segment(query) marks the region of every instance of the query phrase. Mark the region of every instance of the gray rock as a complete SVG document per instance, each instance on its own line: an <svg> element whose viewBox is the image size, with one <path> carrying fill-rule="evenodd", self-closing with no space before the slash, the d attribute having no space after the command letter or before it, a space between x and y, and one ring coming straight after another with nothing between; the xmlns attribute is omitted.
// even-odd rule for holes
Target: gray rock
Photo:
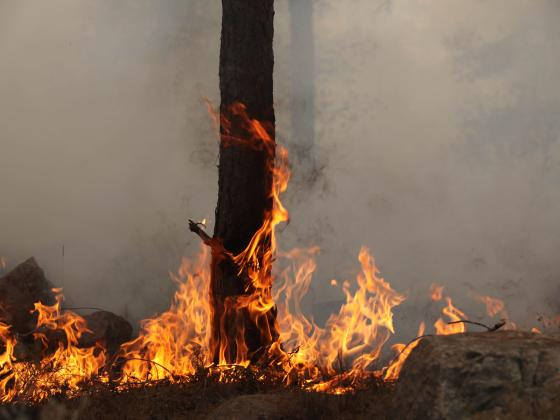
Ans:
<svg viewBox="0 0 560 420"><path fill-rule="evenodd" d="M529 419L533 418L544 419L560 418L560 336L549 336L524 332L506 331L487 333L471 333L424 338L411 353L403 368L395 389L394 410L395 419L491 419L510 418Z"/></svg>
<svg viewBox="0 0 560 420"><path fill-rule="evenodd" d="M49 352L56 350L60 341L65 341L63 331L54 331L44 328L40 331L45 335L49 344L49 349L44 349L40 342L33 340L33 334L28 334L36 328L37 317L32 311L36 302L40 302L46 305L52 305L56 302L55 295L52 290L53 286L45 277L44 272L33 257L31 257L0 278L0 321L12 326L12 331L19 334L18 343L15 350L18 360L27 360L39 357L44 351ZM87 347L93 346L97 342L103 342L110 352L115 352L121 344L129 340L132 335L132 327L125 319L110 312L98 311L84 317L93 333L87 333L82 336L79 342L80 346Z"/></svg>
<svg viewBox="0 0 560 420"><path fill-rule="evenodd" d="M119 316L107 311L97 311L83 317L92 333L86 333L79 339L79 345L83 347L91 347L97 342L103 342L110 353L116 352L121 344L131 339L133 329L129 322Z"/></svg>
<svg viewBox="0 0 560 420"><path fill-rule="evenodd" d="M51 305L55 303L55 299L54 294L51 289L53 288L52 284L46 279L43 271L39 266L33 257L27 260L16 267L0 279L0 320L3 322L12 326L12 331L19 333L26 333L34 329L37 319L36 315L31 313L34 308L34 303L39 301L46 305Z"/></svg>
<svg viewBox="0 0 560 420"><path fill-rule="evenodd" d="M222 420L276 420L298 418L297 407L289 396L284 394L254 394L240 396L226 401L210 412L207 418L209 420L219 419Z"/></svg>

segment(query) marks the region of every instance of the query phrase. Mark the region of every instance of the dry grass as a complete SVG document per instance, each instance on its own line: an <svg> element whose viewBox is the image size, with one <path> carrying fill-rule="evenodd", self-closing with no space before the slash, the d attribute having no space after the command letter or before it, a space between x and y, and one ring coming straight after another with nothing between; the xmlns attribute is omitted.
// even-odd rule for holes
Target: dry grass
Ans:
<svg viewBox="0 0 560 420"><path fill-rule="evenodd" d="M79 397L70 399L62 396L55 396L38 405L31 405L20 402L0 407L0 418L43 419L82 419L86 420L111 419L151 419L206 419L214 408L227 401L243 395L262 394L279 396L288 400L297 414L294 418L303 419L314 419L329 418L334 419L387 418L390 411L393 386L374 380L347 394L337 395L305 391L298 388L287 389L274 380L268 381L257 380L252 371L231 373L238 379L230 383L218 382L217 376L206 372L182 382L171 383L167 381L134 384L119 390L106 384L92 383L84 387L84 391Z"/></svg>

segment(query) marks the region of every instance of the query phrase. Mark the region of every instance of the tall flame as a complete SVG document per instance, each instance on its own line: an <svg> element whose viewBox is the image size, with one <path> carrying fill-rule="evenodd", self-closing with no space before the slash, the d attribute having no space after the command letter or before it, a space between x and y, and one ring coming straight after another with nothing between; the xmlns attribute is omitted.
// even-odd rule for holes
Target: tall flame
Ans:
<svg viewBox="0 0 560 420"><path fill-rule="evenodd" d="M154 318L141 321L141 331L139 337L121 346L120 356L125 362L122 368L124 381L141 381L151 379L159 379L170 377L171 373L178 376L191 374L199 367L208 364L209 358L208 352L210 340L209 321L211 310L208 298L208 289L210 280L209 265L209 251L203 246L196 261L192 262L184 258L177 273L171 275L173 280L177 283L178 289L168 310Z"/></svg>
<svg viewBox="0 0 560 420"><path fill-rule="evenodd" d="M358 258L361 268L354 281L331 280L331 286L340 288L345 300L339 311L329 317L324 326L320 326L302 310L302 301L310 287L316 267L315 257L320 249L316 247L283 251L278 249L275 228L290 218L279 197L286 190L290 176L287 150L276 145L268 133L265 124L250 118L242 104L235 104L231 111L240 121L248 138L234 137L228 128L229 121L213 113L214 122L223 126L222 141L267 151L273 181L270 195L274 205L244 250L236 255L228 254L238 269L248 276L247 294L226 299L226 309L238 314L245 310L264 335L275 337L267 322L260 322L276 306L278 337L263 352L262 358L275 370L262 375L278 374L285 384L301 386L318 391L342 393L348 390L348 384L354 384L371 375L389 380L397 379L404 362L418 341L406 346L400 344L393 347L398 355L390 365L383 370L379 362L384 345L394 333L393 310L405 300L381 275L373 257L367 248L361 248ZM37 362L16 359L18 338L7 324L0 322L0 401L9 401L19 397L36 403L59 391L75 396L85 382L93 379L119 386L165 379L172 381L186 381L196 373L206 369L218 372L223 381L235 380L228 373L236 367L226 363L227 342L219 343L219 363L213 364L215 351L210 322L213 314L209 294L211 253L221 246L210 238L205 241L211 250L204 246L194 261L183 259L177 272L170 275L178 286L168 310L155 317L142 321L138 337L122 345L116 354L110 355L101 343L85 348L80 345L80 337L89 331L85 320L74 312L61 310L62 294L58 289L56 303L51 306L36 303L37 324L32 337L42 346L41 359ZM252 361L242 330L235 337L235 365L248 366ZM465 332L465 325L460 322L450 324L440 319L434 324L438 335ZM447 306L442 311L451 322L466 320L466 315L454 306L450 298L446 297ZM432 285L431 296L434 301L442 300L443 286ZM425 326L421 323L418 334L424 334ZM272 271L272 260L277 260L276 271ZM228 329L224 321L220 328Z"/></svg>
<svg viewBox="0 0 560 420"><path fill-rule="evenodd" d="M447 306L442 310L443 314L449 319L449 322L445 322L441 317L436 321L434 325L437 335L448 335L453 334L462 333L466 331L465 324L460 321L468 319L466 315L452 304L452 298L446 297Z"/></svg>

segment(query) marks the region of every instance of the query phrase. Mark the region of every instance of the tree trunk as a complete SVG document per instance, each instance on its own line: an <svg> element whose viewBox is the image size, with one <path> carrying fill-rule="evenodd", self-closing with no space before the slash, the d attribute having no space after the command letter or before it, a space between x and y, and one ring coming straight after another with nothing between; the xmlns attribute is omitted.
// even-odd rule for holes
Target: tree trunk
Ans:
<svg viewBox="0 0 560 420"><path fill-rule="evenodd" d="M214 238L228 254L237 255L245 249L272 210L273 202L271 196L274 153L275 119L273 104L273 34L274 0L221 0L223 9L219 74L220 78L221 106L219 177L219 189L215 220ZM246 273L239 273L239 266L230 258L224 257L224 252L213 252L210 300L213 308L211 349L215 362L240 362L275 340L277 336L275 325L275 308L270 309L257 320L238 302L252 293L253 289ZM272 142L271 147L262 147L245 141L228 141L232 138L250 140L251 134L247 128L247 121L239 111L239 104L244 104L247 117L262 122Z"/></svg>

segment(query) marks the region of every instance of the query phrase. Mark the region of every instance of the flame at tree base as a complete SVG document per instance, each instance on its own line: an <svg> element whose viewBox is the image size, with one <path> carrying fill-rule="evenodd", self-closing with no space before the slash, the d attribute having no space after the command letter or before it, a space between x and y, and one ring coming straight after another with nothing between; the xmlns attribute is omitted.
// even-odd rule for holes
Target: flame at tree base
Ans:
<svg viewBox="0 0 560 420"><path fill-rule="evenodd" d="M0 322L0 401L8 402L16 400L35 403L57 394L73 397L79 396L88 384L94 383L109 387L116 392L136 386L148 386L163 381L175 383L191 382L210 378L227 383L248 379L321 392L346 393L371 380L394 381L413 346L395 345L396 357L386 366L378 365L384 344L394 335L393 309L404 301L405 297L397 292L382 278L370 252L365 247L359 252L360 271L354 283L346 280L339 283L345 300L338 313L331 315L324 326L319 326L301 310L301 301L309 289L316 266L315 257L319 248L301 249L281 253L276 247L275 226L288 220L288 213L280 201L280 194L285 191L289 178L287 151L275 146L263 125L247 116L241 103L231 109L244 121L247 140L222 135L223 142L268 150L275 159L270 161L274 180L270 194L274 207L245 250L238 255L229 255L244 276L249 279L248 293L233 300L233 311L249 311L251 318L257 320L273 308L277 309L276 326L279 337L264 349L260 349L258 360L248 353L241 336L236 337L237 356L234 363L226 363L227 343L220 343L220 363L213 363L216 343L212 342L211 320L213 310L209 300L211 248L214 253L220 244L207 236L199 255L194 261L183 259L179 270L172 276L178 287L169 309L155 318L142 321L139 337L122 345L116 354L110 355L101 342L87 349L79 347L79 338L88 330L85 320L77 314L61 309L62 296L59 290L56 305L48 306L37 303L34 308L38 318L34 339L44 347L39 360L18 360L16 349L20 338L12 332L10 326ZM466 329L463 323L448 325L442 320L437 320L436 329L439 334L459 333ZM447 306L443 312L451 322L467 318L447 297ZM61 337L54 350L48 338L53 336ZM272 276L272 262L275 258L277 273ZM437 294L439 301L442 291L440 287ZM425 330L422 323L419 335Z"/></svg>
<svg viewBox="0 0 560 420"><path fill-rule="evenodd" d="M227 383L248 380L337 394L353 391L374 381L395 381L402 366L418 340L407 346L400 344L392 346L397 356L386 366L378 366L383 346L394 333L393 309L406 299L380 277L373 258L365 247L359 253L361 268L353 287L350 281L342 281L341 287L345 300L338 313L330 316L323 328L303 314L301 302L309 288L316 267L315 258L319 248L296 249L286 253L278 253L277 265L285 267L276 275L273 299L277 304L280 338L267 348L256 362L250 363L249 359L233 364L211 364L209 319L211 315L208 293L210 278L210 254L207 247L203 247L195 261L184 258L178 271L171 276L178 286L169 309L155 318L142 321L140 335L135 339L122 345L116 355L110 355L100 342L90 348L79 348L78 339L88 330L85 320L74 312L61 310L62 296L59 292L54 306L35 305L38 321L34 336L44 347L43 358L35 361L18 360L15 354L18 338L6 324L0 323L2 350L0 354L0 398L2 402L18 401L37 403L51 396L61 394L69 398L80 396L84 390L93 384L109 387L116 392L140 386L150 386L165 381L173 383L197 382L201 379ZM434 325L437 334L452 334L466 331L463 323L449 324L440 317ZM442 312L447 321L454 322L467 318L446 296ZM52 333L64 336L55 350L48 350ZM423 335L425 328L422 322L417 335Z"/></svg>
<svg viewBox="0 0 560 420"><path fill-rule="evenodd" d="M61 310L62 294L57 294L57 302L54 306L34 305L38 316L36 339L44 343L44 356L38 361L19 361L15 355L18 339L6 324L0 324L3 351L0 357L0 394L2 402L13 401L39 402L53 395L79 396L83 388L94 382L109 385L116 391L139 385L146 386L162 380L179 383L196 381L205 376L226 383L250 378L255 380L305 388L313 391L341 393L354 388L365 380L383 377L383 371L371 369L373 362L377 360L384 344L393 333L392 308L402 302L404 297L396 293L387 282L378 277L373 259L364 248L359 255L363 270L357 277L358 289L351 294L349 282L344 282L342 288L347 298L338 313L331 316L324 327L320 327L304 315L299 305L309 287L315 266L313 257L318 249L296 250L278 257L291 263L277 277L278 284L273 294L278 306L280 340L271 344L256 363L211 364L209 320L211 313L208 297L210 254L205 246L195 261L184 259L179 270L172 277L179 287L168 310L156 317L142 322L139 337L121 346L116 355L110 356L100 342L91 348L79 348L78 341L82 334L88 331L85 320L74 312ZM55 351L48 353L48 339L55 331L65 336Z"/></svg>

